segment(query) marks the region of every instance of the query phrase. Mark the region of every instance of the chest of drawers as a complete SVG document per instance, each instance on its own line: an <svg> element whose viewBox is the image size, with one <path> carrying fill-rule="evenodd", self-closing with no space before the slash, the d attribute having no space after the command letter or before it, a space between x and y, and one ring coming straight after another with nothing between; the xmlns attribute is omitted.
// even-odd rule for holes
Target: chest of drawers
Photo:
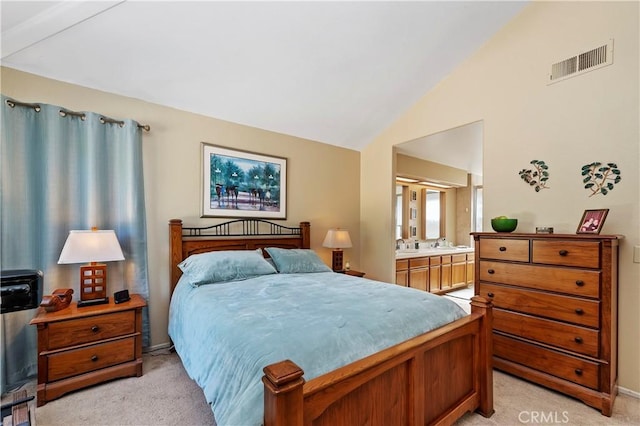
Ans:
<svg viewBox="0 0 640 426"><path fill-rule="evenodd" d="M118 304L114 303L78 308L75 302L63 310L52 312L48 312L40 308L30 323L38 327L38 370L37 405L40 406L71 391L117 378L142 375L142 308L147 305L141 295L133 294L128 302Z"/></svg>
<svg viewBox="0 0 640 426"><path fill-rule="evenodd" d="M473 233L477 260L476 266L475 293L488 298L494 305L493 343L494 347L494 364L496 368L572 396L610 416L617 391L617 289L618 243L621 236L542 234Z"/></svg>

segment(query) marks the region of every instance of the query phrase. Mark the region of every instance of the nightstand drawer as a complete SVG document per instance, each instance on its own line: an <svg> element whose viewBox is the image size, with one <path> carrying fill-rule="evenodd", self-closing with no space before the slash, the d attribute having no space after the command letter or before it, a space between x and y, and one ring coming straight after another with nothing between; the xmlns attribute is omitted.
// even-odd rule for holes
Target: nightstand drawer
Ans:
<svg viewBox="0 0 640 426"><path fill-rule="evenodd" d="M529 262L529 240L521 239L486 239L480 239L479 248L479 252L480 258L489 259L504 260L525 262Z"/></svg>
<svg viewBox="0 0 640 426"><path fill-rule="evenodd" d="M48 348L49 350L87 343L134 333L135 331L135 310L100 315L57 322L53 322L48 325L49 329L49 341Z"/></svg>
<svg viewBox="0 0 640 426"><path fill-rule="evenodd" d="M595 328L599 328L599 310L600 302L567 296L550 294L538 291L530 291L515 287L481 283L479 295L487 298L492 301L495 307L539 316Z"/></svg>
<svg viewBox="0 0 640 426"><path fill-rule="evenodd" d="M537 263L590 268L600 268L600 243L597 241L547 241L533 240L532 245L533 249L532 258L532 263Z"/></svg>
<svg viewBox="0 0 640 426"><path fill-rule="evenodd" d="M599 332L596 330L532 316L503 310L496 308L493 312L494 316L494 329L517 336L551 345L593 357L598 357Z"/></svg>
<svg viewBox="0 0 640 426"><path fill-rule="evenodd" d="M48 381L54 381L115 365L135 359L135 341L134 337L128 338L95 345L79 349L71 350L48 355Z"/></svg>
<svg viewBox="0 0 640 426"><path fill-rule="evenodd" d="M490 261L480 261L480 279L484 281L521 286L531 288L593 298L598 298L600 294L600 280L601 272L588 270L515 264Z"/></svg>
<svg viewBox="0 0 640 426"><path fill-rule="evenodd" d="M494 346L494 356L527 366L536 370L597 390L599 383L599 364L588 360L576 357L527 343L516 339L512 339L499 334L494 334L493 344Z"/></svg>

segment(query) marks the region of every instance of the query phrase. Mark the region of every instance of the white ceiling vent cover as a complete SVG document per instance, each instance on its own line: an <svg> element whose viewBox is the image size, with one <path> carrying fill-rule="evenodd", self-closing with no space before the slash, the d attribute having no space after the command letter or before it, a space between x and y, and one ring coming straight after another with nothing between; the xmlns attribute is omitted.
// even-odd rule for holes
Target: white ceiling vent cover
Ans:
<svg viewBox="0 0 640 426"><path fill-rule="evenodd" d="M590 71L613 64L613 38L608 43L598 47L553 64L551 67L551 71L548 84L550 84L583 74Z"/></svg>

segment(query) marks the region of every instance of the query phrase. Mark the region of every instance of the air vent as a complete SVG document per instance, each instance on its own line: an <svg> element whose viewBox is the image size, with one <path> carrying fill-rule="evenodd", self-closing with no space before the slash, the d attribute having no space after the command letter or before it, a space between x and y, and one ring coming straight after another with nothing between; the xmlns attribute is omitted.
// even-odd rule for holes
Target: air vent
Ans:
<svg viewBox="0 0 640 426"><path fill-rule="evenodd" d="M613 38L608 43L564 60L556 63L551 66L551 72L549 76L549 84L563 80L609 65L613 64Z"/></svg>

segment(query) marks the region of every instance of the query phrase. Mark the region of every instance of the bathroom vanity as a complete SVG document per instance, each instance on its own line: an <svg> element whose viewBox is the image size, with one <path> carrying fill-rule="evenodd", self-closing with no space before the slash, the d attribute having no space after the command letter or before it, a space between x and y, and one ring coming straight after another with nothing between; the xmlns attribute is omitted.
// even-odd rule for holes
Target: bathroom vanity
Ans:
<svg viewBox="0 0 640 426"><path fill-rule="evenodd" d="M433 293L442 294L472 285L474 281L474 272L475 260L474 249L469 247L462 248L452 247L440 247L436 248L396 250L396 284L419 289Z"/></svg>

